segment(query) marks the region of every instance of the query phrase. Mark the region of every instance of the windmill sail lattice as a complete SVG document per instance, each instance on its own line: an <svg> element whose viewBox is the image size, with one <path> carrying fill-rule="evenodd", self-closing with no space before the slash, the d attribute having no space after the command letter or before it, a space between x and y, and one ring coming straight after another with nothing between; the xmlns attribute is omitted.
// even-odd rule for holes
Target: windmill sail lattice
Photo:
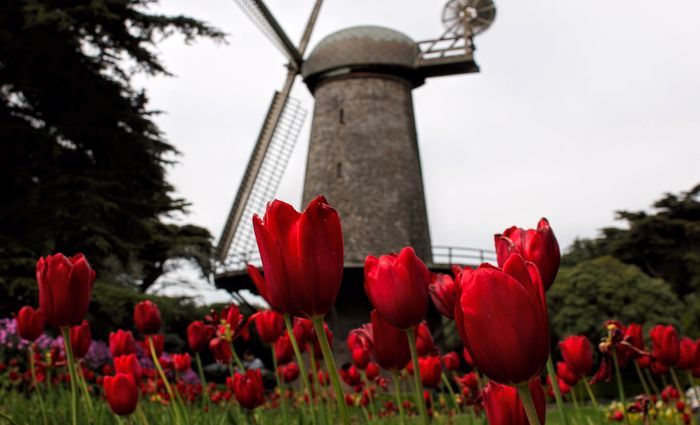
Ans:
<svg viewBox="0 0 700 425"><path fill-rule="evenodd" d="M241 183L241 187L251 186L249 191L239 191L234 202L231 214L241 210L240 217L229 216L223 234L230 235L230 241L220 240L219 245L220 255L225 258L224 267L228 269L243 269L248 262L257 263L256 247L252 224L253 214L263 214L267 202L274 197L282 178L302 128L307 112L298 100L277 91L274 96L260 134L260 138L269 137L269 131L273 132L270 142L264 153L262 148L263 144L257 142ZM279 107L283 108L278 120L275 120L275 112ZM258 170L250 165L261 160Z"/></svg>

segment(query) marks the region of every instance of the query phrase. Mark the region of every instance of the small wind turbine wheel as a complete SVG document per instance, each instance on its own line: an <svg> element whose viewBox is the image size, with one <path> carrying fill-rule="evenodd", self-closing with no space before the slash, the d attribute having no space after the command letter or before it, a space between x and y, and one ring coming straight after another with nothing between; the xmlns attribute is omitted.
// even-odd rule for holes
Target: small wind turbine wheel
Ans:
<svg viewBox="0 0 700 425"><path fill-rule="evenodd" d="M456 36L464 36L468 31L473 35L477 35L488 29L492 24L496 16L496 8L492 0L449 0L443 9L442 16L442 21L446 29L446 31Z"/></svg>

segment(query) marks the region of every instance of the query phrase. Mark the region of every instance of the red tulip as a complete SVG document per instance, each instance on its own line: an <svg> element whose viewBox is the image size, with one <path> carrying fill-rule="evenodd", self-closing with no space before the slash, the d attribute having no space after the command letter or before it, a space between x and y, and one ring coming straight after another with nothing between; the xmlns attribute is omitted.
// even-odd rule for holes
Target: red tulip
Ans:
<svg viewBox="0 0 700 425"><path fill-rule="evenodd" d="M24 306L19 311L16 318L17 328L20 337L29 341L35 341L44 331L45 320L44 315L41 309L35 309L30 306Z"/></svg>
<svg viewBox="0 0 700 425"><path fill-rule="evenodd" d="M156 334L161 328L162 324L160 312L156 304L148 300L137 303L134 310L134 322L136 327L142 334L149 335Z"/></svg>
<svg viewBox="0 0 700 425"><path fill-rule="evenodd" d="M130 374L134 377L136 382L140 382L142 375L142 369L135 353L126 355L122 355L114 357L114 368L116 373L125 373Z"/></svg>
<svg viewBox="0 0 700 425"><path fill-rule="evenodd" d="M656 325L650 332L653 350L652 354L662 365L669 367L675 366L679 359L680 355L680 342L675 328L671 325L666 326L660 325Z"/></svg>
<svg viewBox="0 0 700 425"><path fill-rule="evenodd" d="M373 381L378 377L380 372L379 367L376 363L370 362L367 366L365 371L366 377L369 381Z"/></svg>
<svg viewBox="0 0 700 425"><path fill-rule="evenodd" d="M391 371L397 371L403 369L411 359L411 356L406 332L395 328L382 318L376 309L371 312L371 320L373 339L373 345L376 359L380 366Z"/></svg>
<svg viewBox="0 0 700 425"><path fill-rule="evenodd" d="M233 378L227 377L227 383L229 387L234 393L237 401L246 409L253 409L264 403L264 391L261 373L258 368L253 370L247 370L244 374L236 373Z"/></svg>
<svg viewBox="0 0 700 425"><path fill-rule="evenodd" d="M291 342L290 338L288 334L284 334L274 343L274 349L277 361L279 365L285 364L290 362L294 356L293 346Z"/></svg>
<svg viewBox="0 0 700 425"><path fill-rule="evenodd" d="M359 369L354 365L350 365L352 366L342 368L339 372L340 376L346 384L352 387L362 385L362 376Z"/></svg>
<svg viewBox="0 0 700 425"><path fill-rule="evenodd" d="M369 363L370 357L368 349L361 347L356 347L352 352L352 359L354 364L360 369L364 370Z"/></svg>
<svg viewBox="0 0 700 425"><path fill-rule="evenodd" d="M499 384L492 381L486 387L483 392L485 410L489 425L529 425L528 419L517 391L514 387ZM536 379L530 382L529 387L538 417L541 424L545 424L545 396L541 385Z"/></svg>
<svg viewBox="0 0 700 425"><path fill-rule="evenodd" d="M260 293L276 311L302 317L324 316L334 304L340 288L343 269L343 239L340 220L337 212L329 206L324 197L320 196L310 202L301 214L288 204L277 200L269 203L263 219L255 215L253 219L254 230L266 277L256 282Z"/></svg>
<svg viewBox="0 0 700 425"><path fill-rule="evenodd" d="M649 355L641 355L637 361L639 367L642 368L649 368L651 365L651 356Z"/></svg>
<svg viewBox="0 0 700 425"><path fill-rule="evenodd" d="M575 386L581 378L581 376L575 372L571 370L566 362L557 362L556 368L557 370L557 376L566 383L570 386Z"/></svg>
<svg viewBox="0 0 700 425"><path fill-rule="evenodd" d="M187 338L190 349L195 352L202 352L207 348L209 343L214 336L215 331L214 326L206 325L201 321L193 321L187 328Z"/></svg>
<svg viewBox="0 0 700 425"><path fill-rule="evenodd" d="M115 357L135 353L135 341L131 332L132 331L125 331L120 329L115 332L110 332L109 337L109 345L110 351L113 357Z"/></svg>
<svg viewBox="0 0 700 425"><path fill-rule="evenodd" d="M593 354L590 342L585 336L569 336L559 343L562 354L562 356L568 367L572 372L580 377L584 377L589 374L593 366Z"/></svg>
<svg viewBox="0 0 700 425"><path fill-rule="evenodd" d="M302 318L298 318L294 318L293 325L293 330L294 336L301 350L303 350L307 342L308 343L312 343L316 338L312 320Z"/></svg>
<svg viewBox="0 0 700 425"><path fill-rule="evenodd" d="M217 337L210 340L209 347L212 354L217 361L224 364L229 364L232 357L232 353L231 346L229 342L222 338Z"/></svg>
<svg viewBox="0 0 700 425"><path fill-rule="evenodd" d="M433 353L434 347L434 342L432 336L428 327L426 323L422 322L417 328L416 333L416 342L417 354L420 356L426 356Z"/></svg>
<svg viewBox="0 0 700 425"><path fill-rule="evenodd" d="M87 321L83 320L82 324L78 326L74 326L70 328L70 344L73 355L75 359L82 359L87 353L92 341L90 328Z"/></svg>
<svg viewBox="0 0 700 425"><path fill-rule="evenodd" d="M260 339L267 344L272 344L285 332L284 317L278 312L271 310L257 312L251 316L249 320L255 322L256 328Z"/></svg>
<svg viewBox="0 0 700 425"><path fill-rule="evenodd" d="M172 357L174 368L177 372L183 372L189 370L191 367L191 356L187 353L183 354L174 354Z"/></svg>
<svg viewBox="0 0 700 425"><path fill-rule="evenodd" d="M299 376L300 370L297 364L293 362L280 366L279 371L285 383L289 383L295 381Z"/></svg>
<svg viewBox="0 0 700 425"><path fill-rule="evenodd" d="M104 376L103 385L108 403L114 413L121 416L129 415L135 411L138 400L138 390L135 379L131 374L123 373L117 373L114 377L110 376Z"/></svg>
<svg viewBox="0 0 700 425"><path fill-rule="evenodd" d="M462 354L465 361L469 366L473 368L474 367L474 363L472 358L469 352L466 348L463 348Z"/></svg>
<svg viewBox="0 0 700 425"><path fill-rule="evenodd" d="M653 374L658 375L664 375L668 373L669 371L669 367L665 365L656 359L652 357L650 363L649 368Z"/></svg>
<svg viewBox="0 0 700 425"><path fill-rule="evenodd" d="M458 369L460 364L460 360L459 356L456 352L452 351L442 356L442 360L446 370L453 371Z"/></svg>
<svg viewBox="0 0 700 425"><path fill-rule="evenodd" d="M457 296L455 290L455 281L449 275L443 274L432 274L432 282L429 286L429 293L434 305L441 314L449 319L453 319Z"/></svg>
<svg viewBox="0 0 700 425"><path fill-rule="evenodd" d="M433 355L419 358L419 364L421 381L423 386L429 388L436 388L440 385L442 373L442 367L440 355Z"/></svg>
<svg viewBox="0 0 700 425"><path fill-rule="evenodd" d="M417 257L412 247L406 247L397 255L392 254L379 257L368 256L365 261L365 290L371 303L383 318L391 325L402 330L406 330L418 326L425 316L428 304L428 286L431 280L430 272L422 261Z"/></svg>
<svg viewBox="0 0 700 425"><path fill-rule="evenodd" d="M365 324L360 327L352 330L348 333L347 342L348 350L352 350L358 347L368 349L370 349L372 345L371 330L371 324Z"/></svg>
<svg viewBox="0 0 700 425"><path fill-rule="evenodd" d="M477 390L479 385L478 379L475 372L472 372L465 374L461 377L456 377L455 379L458 384L463 388L471 390Z"/></svg>
<svg viewBox="0 0 700 425"><path fill-rule="evenodd" d="M81 253L69 258L59 253L54 255L40 258L36 265L36 278L38 282L40 307L44 314L47 323L56 326L77 326L82 322L87 313L90 297L96 274L91 268L86 258Z"/></svg>
<svg viewBox="0 0 700 425"><path fill-rule="evenodd" d="M678 361L676 366L679 369L688 371L693 369L697 363L696 358L700 356L697 352L698 346L695 341L687 337L683 337L680 341L680 352Z"/></svg>
<svg viewBox="0 0 700 425"><path fill-rule="evenodd" d="M503 234L494 235L499 268L503 266L512 253L519 253L525 260L535 263L540 272L545 291L551 287L556 277L560 263L560 250L556 239L547 219L543 218L538 222L538 229L524 229L513 226L505 230Z"/></svg>
<svg viewBox="0 0 700 425"><path fill-rule="evenodd" d="M461 282L460 308L456 309L456 323L464 344L478 369L496 382L509 384L517 384L529 381L541 372L549 356L549 332L547 310L543 286L536 266L530 262L526 262L519 254L512 254L505 263L502 270L484 263Z"/></svg>
<svg viewBox="0 0 700 425"><path fill-rule="evenodd" d="M631 323L624 330L623 340L628 344L619 344L615 346L618 353L619 361L621 365L625 365L629 359L639 359L642 355L645 349L644 345L643 328L641 324Z"/></svg>

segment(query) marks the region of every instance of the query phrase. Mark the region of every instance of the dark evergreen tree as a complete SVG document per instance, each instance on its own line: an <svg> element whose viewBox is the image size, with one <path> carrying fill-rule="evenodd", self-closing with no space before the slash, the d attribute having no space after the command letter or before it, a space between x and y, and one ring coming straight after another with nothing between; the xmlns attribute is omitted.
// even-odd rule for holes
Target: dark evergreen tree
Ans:
<svg viewBox="0 0 700 425"><path fill-rule="evenodd" d="M154 112L148 109L146 93L132 85L133 74L169 75L156 54L155 43L172 34L182 34L187 43L201 37L222 41L224 34L200 21L184 16L167 16L148 12L151 0L0 0L0 180L0 275L6 278L31 275L37 257L56 251L67 253L85 252L103 279L121 280L136 284L144 291L163 270L163 263L170 258L184 258L196 262L205 274L210 272L211 236L204 228L166 224L162 220L185 212L186 202L173 196L173 187L165 180L165 170L177 152L166 140L152 119Z"/></svg>
<svg viewBox="0 0 700 425"><path fill-rule="evenodd" d="M602 237L590 240L578 240L572 245L563 259L562 264L571 265L605 255L611 255L626 263L635 265L652 277L659 277L670 283L676 293L682 298L692 294L700 295L700 184L688 191L680 194L666 194L653 204L654 209L652 213L641 211L636 212L622 211L617 212L617 218L627 222L627 228L606 228L602 230Z"/></svg>

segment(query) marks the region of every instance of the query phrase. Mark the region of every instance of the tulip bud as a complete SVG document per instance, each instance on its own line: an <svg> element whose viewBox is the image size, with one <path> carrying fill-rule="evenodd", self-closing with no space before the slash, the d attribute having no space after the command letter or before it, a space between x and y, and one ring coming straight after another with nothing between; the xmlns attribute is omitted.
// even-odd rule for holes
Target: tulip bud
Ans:
<svg viewBox="0 0 700 425"><path fill-rule="evenodd" d="M174 354L172 357L174 369L179 372L185 372L191 368L191 356L187 353L183 354Z"/></svg>
<svg viewBox="0 0 700 425"><path fill-rule="evenodd" d="M121 373L130 374L133 376L136 382L140 382L142 375L142 370L137 358L136 354L133 353L131 354L114 357L114 369L117 374Z"/></svg>
<svg viewBox="0 0 700 425"><path fill-rule="evenodd" d="M500 384L491 381L483 391L484 405L489 425L529 425L528 419L517 391L514 387ZM529 385L533 403L541 424L545 424L545 399L541 384L536 380L532 380Z"/></svg>
<svg viewBox="0 0 700 425"><path fill-rule="evenodd" d="M236 373L233 378L227 377L227 386L233 391L237 401L246 409L253 409L264 403L264 390L261 373L259 369L247 370L244 374Z"/></svg>
<svg viewBox="0 0 700 425"><path fill-rule="evenodd" d="M537 229L524 229L513 226L505 230L503 234L494 235L497 254L498 267L503 267L510 254L518 253L526 260L535 264L540 272L545 291L551 287L556 277L560 263L560 248L547 219L543 218L538 223Z"/></svg>
<svg viewBox="0 0 700 425"><path fill-rule="evenodd" d="M70 344L73 355L75 359L80 359L86 356L92 341L90 328L88 323L85 319L81 325L70 327Z"/></svg>
<svg viewBox="0 0 700 425"><path fill-rule="evenodd" d="M459 368L460 360L459 356L456 352L452 351L442 356L442 360L446 370L453 371L457 370Z"/></svg>
<svg viewBox="0 0 700 425"><path fill-rule="evenodd" d="M652 340L652 345L653 349L652 354L660 363L667 367L675 366L679 359L680 355L680 344L677 332L672 325L665 326L661 325L657 325L649 332Z"/></svg>
<svg viewBox="0 0 700 425"><path fill-rule="evenodd" d="M191 350L195 352L202 352L207 348L209 343L214 336L215 331L213 327L209 325L205 325L202 321L194 321L187 327L187 334L188 344Z"/></svg>
<svg viewBox="0 0 700 425"><path fill-rule="evenodd" d="M700 354L697 350L698 344L694 341L687 337L683 337L680 341L680 352L679 359L677 363L677 368L683 370L689 371L693 369L696 364L696 358L700 361Z"/></svg>
<svg viewBox="0 0 700 425"><path fill-rule="evenodd" d="M417 354L420 356L426 356L432 354L434 349L434 342L430 330L425 322L423 322L417 327L416 334L416 344Z"/></svg>
<svg viewBox="0 0 700 425"><path fill-rule="evenodd" d="M340 220L337 212L329 206L325 198L320 196L310 202L302 213L298 212L289 204L276 200L268 204L264 218L254 215L253 226L265 274L264 279L257 279L256 285L263 285L264 289L259 292L266 295L270 305L277 311L299 317L325 316L333 305L339 292L343 270L343 239Z"/></svg>
<svg viewBox="0 0 700 425"><path fill-rule="evenodd" d="M43 312L39 309L35 309L30 306L24 306L18 312L16 320L18 333L21 338L30 341L35 341L44 331L45 320Z"/></svg>
<svg viewBox="0 0 700 425"><path fill-rule="evenodd" d="M135 353L135 341L131 332L132 331L124 331L120 329L115 332L110 332L109 337L109 345L110 351L113 357L115 357Z"/></svg>
<svg viewBox="0 0 700 425"><path fill-rule="evenodd" d="M431 275L424 263L417 257L412 247L406 247L397 255L392 254L379 257L368 256L365 262L365 290L371 303L383 318L391 325L402 330L407 330L418 326L425 316L428 304L428 286L431 281Z"/></svg>
<svg viewBox="0 0 700 425"><path fill-rule="evenodd" d="M278 312L270 310L254 313L250 320L255 322L256 328L260 339L267 344L274 344L281 335L285 332L284 317Z"/></svg>
<svg viewBox="0 0 700 425"><path fill-rule="evenodd" d="M232 351L229 342L221 338L217 337L211 340L209 346L211 352L214 357L217 361L221 363L226 364L230 363L232 356Z"/></svg>
<svg viewBox="0 0 700 425"><path fill-rule="evenodd" d="M424 387L436 389L440 385L442 373L442 365L440 356L436 355L434 356L428 356L419 358L419 363L421 382Z"/></svg>
<svg viewBox="0 0 700 425"><path fill-rule="evenodd" d="M59 253L54 255L40 258L36 265L36 274L39 290L39 303L45 317L46 322L52 325L62 327L80 325L86 315L95 278L95 273L82 253L69 258Z"/></svg>
<svg viewBox="0 0 700 425"><path fill-rule="evenodd" d="M374 381L379 375L379 371L380 373L379 367L376 363L370 362L370 364L369 362L365 371L366 377L369 381Z"/></svg>
<svg viewBox="0 0 700 425"><path fill-rule="evenodd" d="M293 346L290 339L288 334L284 334L274 343L274 350L278 364L281 365L288 363L291 361L294 355Z"/></svg>
<svg viewBox="0 0 700 425"><path fill-rule="evenodd" d="M280 373L285 383L289 383L295 381L299 376L300 370L297 364L293 362L280 366Z"/></svg>
<svg viewBox="0 0 700 425"><path fill-rule="evenodd" d="M352 356L353 362L358 368L364 370L367 366L370 360L369 352L366 348L360 347L356 347L352 352Z"/></svg>
<svg viewBox="0 0 700 425"><path fill-rule="evenodd" d="M371 311L371 322L373 337L375 357L380 366L391 371L397 371L402 369L407 365L411 358L406 332L405 332L394 327L384 320L376 310Z"/></svg>
<svg viewBox="0 0 700 425"><path fill-rule="evenodd" d="M140 302L135 306L134 313L134 322L137 329L143 334L147 335L156 334L161 328L162 324L160 312L157 305L148 300Z"/></svg>
<svg viewBox="0 0 700 425"><path fill-rule="evenodd" d="M477 368L493 380L500 383L517 384L528 382L542 371L549 356L549 326L544 291L537 267L532 262L526 262L519 254L512 254L501 269L484 263L461 282L461 295L455 318L460 335Z"/></svg>
<svg viewBox="0 0 700 425"><path fill-rule="evenodd" d="M116 414L122 416L129 415L135 411L138 400L138 391L135 379L131 374L117 373L114 377L110 376L104 376L103 385L108 403L112 411Z"/></svg>
<svg viewBox="0 0 700 425"><path fill-rule="evenodd" d="M579 377L586 377L593 367L593 354L590 342L585 336L569 336L559 343L563 358L569 370Z"/></svg>
<svg viewBox="0 0 700 425"><path fill-rule="evenodd" d="M449 275L443 274L432 274L432 282L429 286L429 292L434 305L442 315L450 319L454 319L454 311L457 298L455 288L455 281Z"/></svg>

